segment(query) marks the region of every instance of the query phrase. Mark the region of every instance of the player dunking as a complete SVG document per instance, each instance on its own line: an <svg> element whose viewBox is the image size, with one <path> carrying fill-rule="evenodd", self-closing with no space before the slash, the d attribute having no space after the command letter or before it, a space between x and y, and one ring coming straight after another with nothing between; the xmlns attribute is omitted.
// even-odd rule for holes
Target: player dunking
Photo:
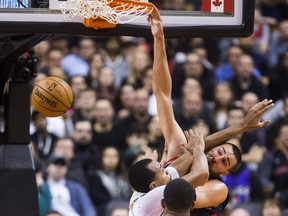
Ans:
<svg viewBox="0 0 288 216"><path fill-rule="evenodd" d="M165 139L165 153L164 158L160 161L172 160L182 155L185 150L180 144L186 142L185 135L175 120L172 107L171 92L171 79L168 67L167 58L165 48L165 41L161 18L156 8L152 15L150 16L151 28L154 39L154 59L152 79L153 91L156 97L157 103L157 109L160 121L160 125ZM248 112L243 123L226 129L211 135L205 138L205 144L206 156L209 166L210 172L218 176L227 174L240 164L241 155L235 146L225 142L234 137L249 130L260 128L268 124L270 121L261 122L260 119L264 112L273 105L272 100L264 100L256 105ZM202 186L196 188L196 197L195 208L217 207L222 208L220 204L227 200L228 190L225 184L216 178L210 180ZM145 201L153 191L140 191L148 194L146 194L131 200L132 206L130 212L142 208ZM147 185L150 190L161 185L161 183L157 184ZM133 178L133 173L129 173L130 183ZM130 171L137 167L137 163L142 163L139 160ZM144 182L138 182L137 185L148 184ZM144 180L146 175L143 171L143 178L139 178ZM149 215L149 208L146 213L141 215ZM131 184L137 191L136 185ZM149 172L149 163L146 167Z"/></svg>

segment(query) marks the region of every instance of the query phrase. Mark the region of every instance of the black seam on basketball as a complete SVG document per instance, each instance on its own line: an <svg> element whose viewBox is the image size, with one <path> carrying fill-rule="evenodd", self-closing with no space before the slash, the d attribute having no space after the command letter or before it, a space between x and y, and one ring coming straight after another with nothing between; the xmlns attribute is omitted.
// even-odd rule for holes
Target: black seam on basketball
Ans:
<svg viewBox="0 0 288 216"><path fill-rule="evenodd" d="M38 102L35 98L34 94L33 97L33 98L36 103L41 107L44 109L48 110L49 111L56 112L60 112L64 114L64 113L68 111L66 110L56 110L50 109L44 106L43 106L40 104Z"/></svg>
<svg viewBox="0 0 288 216"><path fill-rule="evenodd" d="M38 85L35 85L38 87L43 90L48 94L58 101L65 107L68 109L71 108L67 106L61 101L57 98L55 97L47 91L45 91L47 90ZM62 87L63 87L63 86L62 85Z"/></svg>
<svg viewBox="0 0 288 216"><path fill-rule="evenodd" d="M71 99L66 91L66 88L64 88L64 87L61 83L54 79L50 77L47 77L47 78L52 80L56 82L61 86L62 86L63 89L65 89L65 91L67 97L70 103L71 105L72 103L72 97ZM63 81L64 81L64 80L63 79ZM72 92L72 94L73 94L73 93ZM69 108L70 108L70 107L69 106Z"/></svg>

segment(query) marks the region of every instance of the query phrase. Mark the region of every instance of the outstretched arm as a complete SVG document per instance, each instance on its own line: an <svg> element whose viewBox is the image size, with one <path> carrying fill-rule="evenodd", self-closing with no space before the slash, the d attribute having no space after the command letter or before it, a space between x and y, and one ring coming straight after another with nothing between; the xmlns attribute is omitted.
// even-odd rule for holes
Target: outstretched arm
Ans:
<svg viewBox="0 0 288 216"><path fill-rule="evenodd" d="M186 142L186 140L183 132L175 120L172 105L171 95L172 85L167 59L165 47L165 39L163 30L162 21L159 13L157 9L155 8L151 15L148 18L151 24L151 29L154 39L154 57L152 77L152 81L153 93L155 94L157 103L157 110L163 135L165 139L165 147L167 150L167 159L180 156L184 151L180 144Z"/></svg>
<svg viewBox="0 0 288 216"><path fill-rule="evenodd" d="M175 157L179 157L184 151L180 144L186 142L183 132L175 120L172 105L171 95L172 85L167 61L167 57L165 49L165 43L162 22L161 18L156 7L148 19L151 23L151 28L154 39L154 58L152 78L153 91L156 97L158 114L163 135L165 139L165 143L166 157L168 160ZM225 142L230 139L231 139L240 134L250 130L261 128L270 123L268 120L261 122L261 118L265 111L266 111L274 105L272 100L263 100L250 109L245 118L244 123L230 127L213 134L205 138L206 151Z"/></svg>
<svg viewBox="0 0 288 216"><path fill-rule="evenodd" d="M241 134L250 130L258 129L263 127L270 123L270 121L268 120L262 122L261 119L264 113L274 105L273 101L266 99L262 101L253 106L249 111L245 117L244 122L241 124L233 126L230 127L210 135L205 138L205 151L206 151L231 139Z"/></svg>

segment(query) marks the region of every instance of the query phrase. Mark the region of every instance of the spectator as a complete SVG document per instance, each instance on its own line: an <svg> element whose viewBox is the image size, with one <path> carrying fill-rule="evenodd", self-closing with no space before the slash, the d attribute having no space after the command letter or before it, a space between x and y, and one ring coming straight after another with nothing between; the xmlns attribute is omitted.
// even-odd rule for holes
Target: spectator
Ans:
<svg viewBox="0 0 288 216"><path fill-rule="evenodd" d="M269 81L268 77L269 77L268 63L267 62L264 55L256 51L256 36L255 38L253 34L252 36L244 38L238 38L239 46L243 49L244 53L252 57L254 63L254 67L255 69L256 67L260 74L259 73L260 76L257 74L254 76L265 85L267 85Z"/></svg>
<svg viewBox="0 0 288 216"><path fill-rule="evenodd" d="M42 116L38 111L33 111L32 114L32 121L35 127L35 132L30 136L31 140L34 144L40 159L45 160L50 154L51 153L54 146L55 142L58 138L55 134L51 133L47 130L47 121L46 117Z"/></svg>
<svg viewBox="0 0 288 216"><path fill-rule="evenodd" d="M175 97L173 100L173 107L177 107L177 109L181 107L182 107L183 97L184 97L189 94L196 93L200 93L198 94L203 95L203 93L201 85L197 79L188 77L189 78L186 78L183 84L181 91L181 97ZM204 105L205 105L209 102L204 101Z"/></svg>
<svg viewBox="0 0 288 216"><path fill-rule="evenodd" d="M96 45L94 39L86 37L82 37L79 41L76 54L72 53L69 54L65 56L62 62L62 66L64 70L68 75L68 77L71 77L76 75L78 76L82 76L84 77L88 75L89 71L89 63L96 52L97 50Z"/></svg>
<svg viewBox="0 0 288 216"><path fill-rule="evenodd" d="M96 101L95 112L95 122L93 126L93 145L97 146L97 148L101 149L107 146L113 145L114 146L120 146L119 142L120 132L119 126L117 122L114 118L114 109L110 101L106 99L100 99Z"/></svg>
<svg viewBox="0 0 288 216"><path fill-rule="evenodd" d="M48 122L47 129L48 131L55 134L58 138L60 138L68 136L72 136L73 132L74 134L74 130L73 115L73 110L71 109L67 111L67 112L60 116L56 117L47 117L47 124Z"/></svg>
<svg viewBox="0 0 288 216"><path fill-rule="evenodd" d="M271 157L269 153L270 152L265 151L262 160L259 164L258 171L259 179L263 189L264 195L268 195L272 193L273 189L273 181L272 183L270 179L271 171ZM251 92L246 92L242 97L242 106L245 113L245 114L255 105L259 102L259 98L256 94ZM266 148L266 137L267 129L268 128L264 127L257 130L247 132L248 134L252 134L257 137L258 142L259 140L259 145Z"/></svg>
<svg viewBox="0 0 288 216"><path fill-rule="evenodd" d="M40 69L44 67L46 67L47 63L47 54L49 50L51 47L51 42L48 40L44 40L37 44L34 48L35 54L38 58L39 60L39 64L38 68Z"/></svg>
<svg viewBox="0 0 288 216"><path fill-rule="evenodd" d="M137 49L135 53L131 62L130 68L130 72L127 78L123 80L123 83L121 84L128 84L132 85L135 89L142 88L143 88L143 86L142 77L146 74L144 74L147 69L150 68L151 62L150 57L148 53L140 49Z"/></svg>
<svg viewBox="0 0 288 216"><path fill-rule="evenodd" d="M267 54L269 46L269 41L271 36L270 27L262 15L261 9L258 7L255 8L255 14L254 27L253 38L255 39L256 45L255 43L255 48L256 52L264 56Z"/></svg>
<svg viewBox="0 0 288 216"><path fill-rule="evenodd" d="M191 93L186 95L185 95L182 102L182 108L180 109L176 107L173 107L175 115L175 118L182 130L186 130L190 128L200 119L204 120L204 122L208 125L211 132L215 131L214 121L213 119L211 110L203 105L203 100L200 94L196 93Z"/></svg>
<svg viewBox="0 0 288 216"><path fill-rule="evenodd" d="M49 187L45 181L44 180L42 170L40 164L37 164L35 165L36 181L38 189L38 200L39 212L39 216L44 216L51 210L52 200L52 196Z"/></svg>
<svg viewBox="0 0 288 216"><path fill-rule="evenodd" d="M213 71L215 70L215 66L209 61L208 56L207 49L202 45L202 46L200 45L193 48L193 52L195 52L200 58L205 69L206 67L209 70Z"/></svg>
<svg viewBox="0 0 288 216"><path fill-rule="evenodd" d="M173 82L173 87L172 92L173 98L182 96L181 95L181 88L186 78L191 77L197 79L201 85L203 92L203 99L210 101L212 100L213 91L215 83L214 80L214 76L213 72L205 68L204 67L199 56L195 53L188 53L187 56L186 60L182 67L178 71L176 70L173 74L172 80Z"/></svg>
<svg viewBox="0 0 288 216"><path fill-rule="evenodd" d="M199 119L196 123L196 124L193 125L192 130L195 131L201 131L203 133L203 137L205 137L209 135L210 135L210 131L208 126L203 120Z"/></svg>
<svg viewBox="0 0 288 216"><path fill-rule="evenodd" d="M260 165L263 161L263 157L265 152L265 148L260 146L256 136L257 135L246 132L230 141L237 145L242 151L242 165L239 170L235 173L230 174L225 176L224 180L230 190L234 190L231 193L230 201L235 205L240 202L252 200L262 200L263 184L270 181L269 176L261 175L259 174L265 173L258 167L262 167ZM243 122L245 114L243 108L234 106L229 109L227 122L227 126L231 127L231 126L239 124ZM267 180L264 177L268 178Z"/></svg>
<svg viewBox="0 0 288 216"><path fill-rule="evenodd" d="M148 125L148 142L149 140L148 146L153 149L156 149L158 153L158 156L159 154L161 159L161 155L164 149L164 139L160 126L159 122L159 118L158 116L154 116Z"/></svg>
<svg viewBox="0 0 288 216"><path fill-rule="evenodd" d="M271 123L270 127L267 130L266 137L267 135L267 148L270 149L271 149L276 146L275 145L276 138L278 135L280 129L284 124L288 123L288 94L287 96L283 98L283 102L282 109L284 111L284 115L282 117L281 115Z"/></svg>
<svg viewBox="0 0 288 216"><path fill-rule="evenodd" d="M126 173L124 169L120 153L121 152L114 147L109 147L104 148L101 154L99 168L89 174L90 190L91 197L94 204L97 208L99 215L105 215L105 211L107 210L109 203L116 201L129 201L132 191L128 182L127 178Z"/></svg>
<svg viewBox="0 0 288 216"><path fill-rule="evenodd" d="M216 70L215 74L217 83L218 83L229 80L230 79L233 77L234 77L238 59L243 53L243 51L239 46L235 46L231 45L228 49L228 53L227 62L222 63Z"/></svg>
<svg viewBox="0 0 288 216"><path fill-rule="evenodd" d="M262 215L260 216L281 216L281 207L279 201L274 199L268 199L264 201L262 208Z"/></svg>
<svg viewBox="0 0 288 216"><path fill-rule="evenodd" d="M120 119L126 118L127 117L131 114L133 107L135 95L135 90L133 86L128 84L125 84L120 88L118 96L116 102L117 117Z"/></svg>
<svg viewBox="0 0 288 216"><path fill-rule="evenodd" d="M127 130L126 140L127 146L124 151L124 155L126 167L128 170L138 156L147 153L152 152L152 150L148 145L148 132L147 128L143 125L135 123L130 126L128 132Z"/></svg>
<svg viewBox="0 0 288 216"><path fill-rule="evenodd" d="M275 192L278 198L282 192L287 188L288 188L288 162L287 158L288 140L288 124L285 124L280 127L279 134L277 141L277 146L273 150L272 154L273 158L272 165L272 177L275 184Z"/></svg>
<svg viewBox="0 0 288 216"><path fill-rule="evenodd" d="M249 212L249 211L244 208L239 207L234 209L229 213L229 215L227 216L251 216Z"/></svg>
<svg viewBox="0 0 288 216"><path fill-rule="evenodd" d="M234 173L232 173L222 177L229 190L229 202L232 207L233 207L242 202L244 202L251 201L252 197L252 193L254 192L255 188L253 188L253 174L246 164L242 163L239 169Z"/></svg>
<svg viewBox="0 0 288 216"><path fill-rule="evenodd" d="M143 89L146 89L147 93L148 91L149 96L148 109L148 113L153 116L157 115L157 111L156 100L155 96L152 91L152 68L148 67L143 73L142 78L141 76L141 81Z"/></svg>
<svg viewBox="0 0 288 216"><path fill-rule="evenodd" d="M280 61L278 65L277 66L276 70L271 73L271 76L269 88L271 94L271 98L276 101L281 99L282 98L286 95L288 95L288 90L287 86L288 80L288 51L287 51L280 57L279 61Z"/></svg>
<svg viewBox="0 0 288 216"><path fill-rule="evenodd" d="M226 126L227 119L229 107L231 107L234 103L234 93L232 87L230 83L225 81L225 82L220 83L216 84L214 94L214 99L212 104L211 105L215 123L216 127L216 130L221 130L225 128Z"/></svg>
<svg viewBox="0 0 288 216"><path fill-rule="evenodd" d="M120 39L116 37L109 37L104 43L104 56L103 54L105 65L111 68L115 74L114 73L115 80L114 78L115 84L115 88L118 90L120 88L122 81L123 80L128 76L129 70L129 66L127 61L125 57L122 52L122 44Z"/></svg>
<svg viewBox="0 0 288 216"><path fill-rule="evenodd" d="M263 84L253 75L254 63L252 57L248 55L244 54L245 55L241 55L238 59L235 73L235 77L232 78L228 80L231 84L233 88L235 95L235 100L241 101L240 100L244 93L250 91L248 92L253 92L258 95L260 100L264 100L264 99L268 98L268 90L264 84Z"/></svg>
<svg viewBox="0 0 288 216"><path fill-rule="evenodd" d="M122 133L121 143L121 148L125 147L123 146L122 145L126 143L125 142L125 138L131 125L138 124L143 125L146 129L147 130L148 125L152 118L152 116L148 113L148 109L149 95L145 89L141 88L142 89L138 89L135 91L135 95L134 102L131 115L125 118L120 121L121 135Z"/></svg>
<svg viewBox="0 0 288 216"><path fill-rule="evenodd" d="M97 95L97 97L100 99L106 99L113 103L115 102L116 92L114 85L114 83L115 75L112 69L108 67L104 67L100 69L98 79L98 84L96 89Z"/></svg>
<svg viewBox="0 0 288 216"><path fill-rule="evenodd" d="M77 99L79 92L89 87L88 86L86 79L84 78L86 77L76 75L75 76L69 77L69 83L73 93L74 99L75 100Z"/></svg>
<svg viewBox="0 0 288 216"><path fill-rule="evenodd" d="M246 92L248 93L244 93L241 99L242 106L245 113L245 114L255 105L259 102L259 98L258 97L255 93L251 92ZM266 129L265 127L255 131L249 131L249 133L255 134L257 137L261 145L266 147Z"/></svg>
<svg viewBox="0 0 288 216"><path fill-rule="evenodd" d="M47 63L46 67L42 68L41 71L42 71L48 76L55 76L65 80L67 77L61 66L61 63L64 56L63 52L61 50L53 48L48 51L47 58Z"/></svg>
<svg viewBox="0 0 288 216"><path fill-rule="evenodd" d="M79 166L83 168L86 173L91 169L96 166L97 162L97 158L99 153L97 146L93 145L92 142L93 135L91 122L87 120L80 120L76 122L75 123L75 131L72 138L75 144L75 155L74 157L75 163L79 164Z"/></svg>
<svg viewBox="0 0 288 216"><path fill-rule="evenodd" d="M58 139L55 144L53 151L53 154L64 156L67 161L69 165L68 166L68 170L66 176L67 179L75 181L81 183L87 190L88 188L88 183L87 176L83 169L82 164L80 161L75 160L75 155L74 151L75 147L74 141L70 138L68 137L65 137Z"/></svg>
<svg viewBox="0 0 288 216"><path fill-rule="evenodd" d="M95 106L97 98L97 94L96 93L93 89L89 88L87 88L80 91L77 97L74 101L75 107L75 111L73 115L73 122L80 120L87 120L92 122L95 121Z"/></svg>
<svg viewBox="0 0 288 216"><path fill-rule="evenodd" d="M278 31L274 31L274 32L272 35L270 44L269 49L268 57L267 59L269 62L270 66L272 69L277 67L278 66L280 57L284 54L287 49L288 36L287 32L288 26L288 20L284 20L279 23Z"/></svg>
<svg viewBox="0 0 288 216"><path fill-rule="evenodd" d="M87 77L88 83L90 87L96 90L96 89L98 85L99 72L105 65L103 55L99 53L95 53L92 57L90 64L90 68L89 73Z"/></svg>
<svg viewBox="0 0 288 216"><path fill-rule="evenodd" d="M68 163L66 159L62 156L52 155L47 162L47 183L51 192L52 196L52 209L57 211L63 216L96 216L96 212L91 200L87 192L83 186L79 183L66 179L66 175L68 168Z"/></svg>
<svg viewBox="0 0 288 216"><path fill-rule="evenodd" d="M184 99L186 95L188 95L196 93L200 94L202 97L203 93L201 85L197 79L188 77L185 80L182 87L182 96L180 97L175 97L173 100L173 109L178 110L184 109L183 108L183 97ZM209 109L209 107L208 107L210 102L203 100L203 109Z"/></svg>
<svg viewBox="0 0 288 216"><path fill-rule="evenodd" d="M252 164L261 162L265 151L264 147L259 146L259 142L255 134L251 134L246 132L242 134L235 138L235 144L239 143L242 151L242 161L248 164L250 163L252 167ZM229 127L235 125L240 124L243 122L245 115L244 111L241 107L233 106L234 107L230 107L228 114L227 125Z"/></svg>

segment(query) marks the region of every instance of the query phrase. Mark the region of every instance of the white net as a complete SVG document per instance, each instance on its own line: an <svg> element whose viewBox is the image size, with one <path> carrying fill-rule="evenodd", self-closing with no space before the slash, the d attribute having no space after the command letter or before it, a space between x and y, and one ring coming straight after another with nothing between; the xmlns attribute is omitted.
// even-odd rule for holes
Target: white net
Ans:
<svg viewBox="0 0 288 216"><path fill-rule="evenodd" d="M150 7L144 4L134 4L128 1L123 1L119 0L115 1L111 0L68 0L60 5L62 13L65 14L65 19L69 20L73 18L74 16L78 16L84 18L101 19L105 20L110 23L115 24L122 24L134 21L136 19L141 16L150 14L153 10L153 7Z"/></svg>

